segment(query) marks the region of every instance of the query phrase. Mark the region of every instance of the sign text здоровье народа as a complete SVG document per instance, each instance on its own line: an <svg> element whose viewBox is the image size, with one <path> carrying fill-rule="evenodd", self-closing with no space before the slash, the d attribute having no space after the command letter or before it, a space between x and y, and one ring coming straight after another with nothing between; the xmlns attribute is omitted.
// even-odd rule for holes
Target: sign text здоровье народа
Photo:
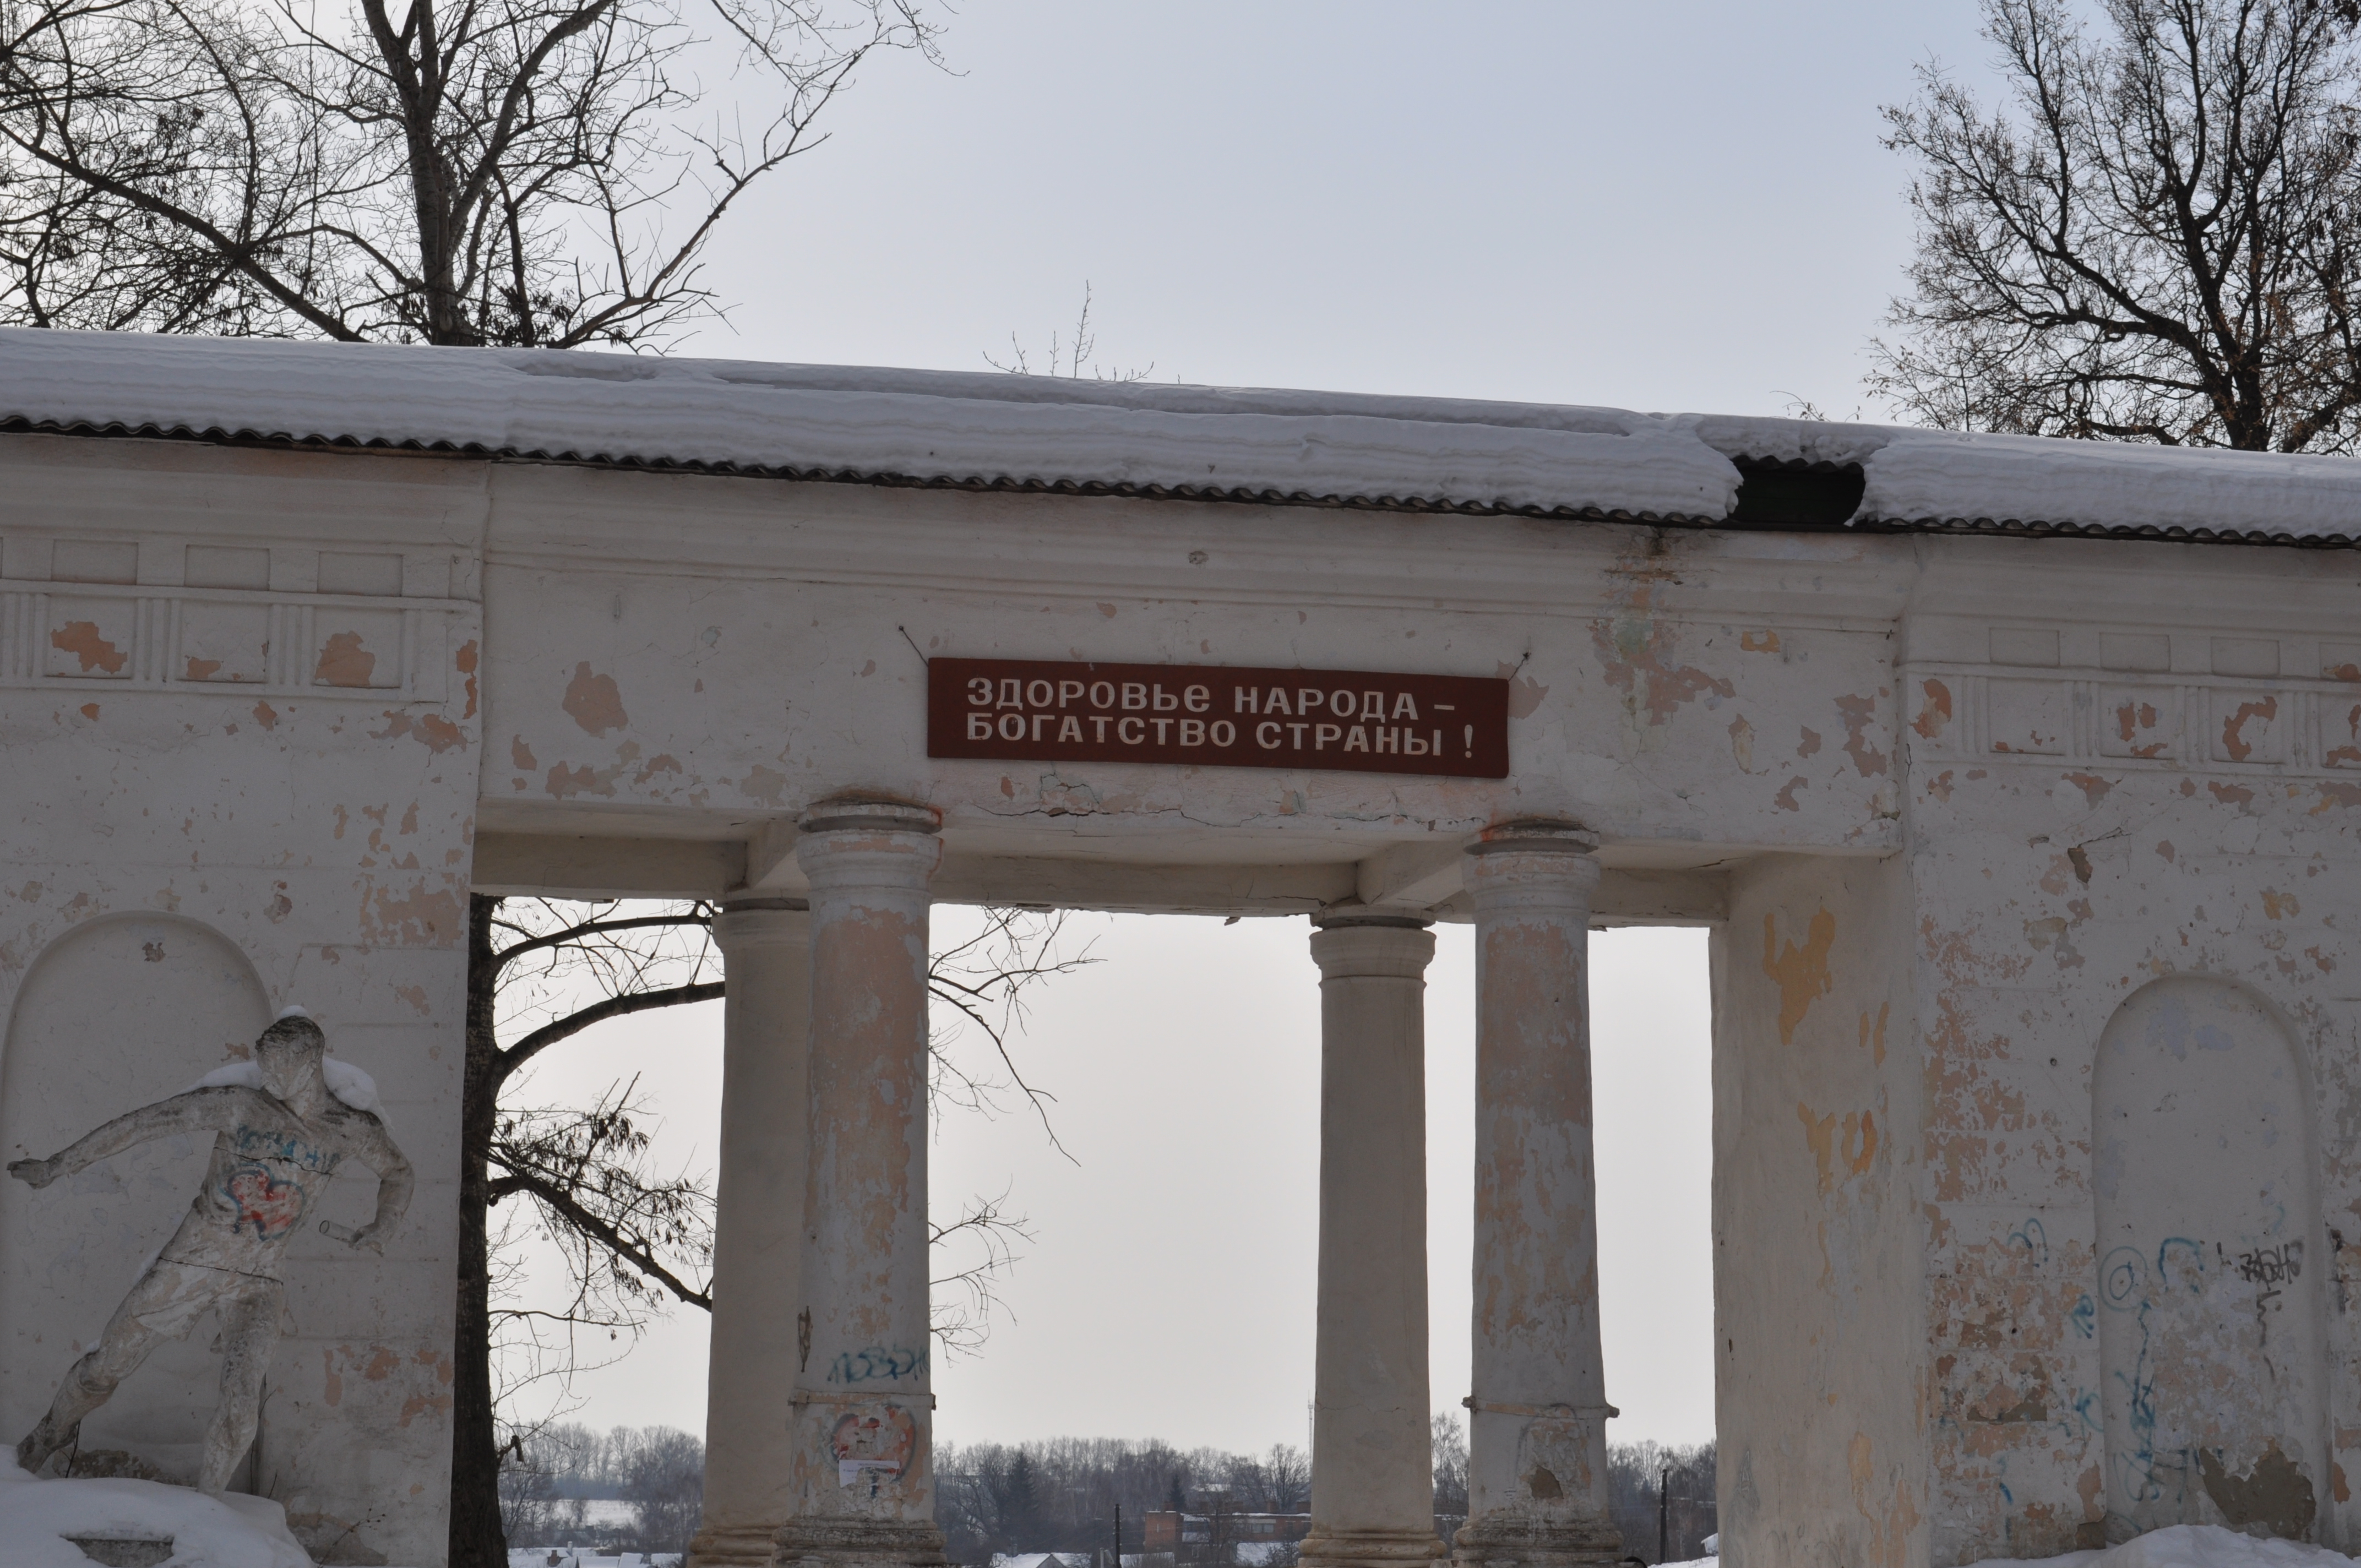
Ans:
<svg viewBox="0 0 2361 1568"><path fill-rule="evenodd" d="M1499 678L1324 670L937 658L928 663L928 755L933 758L1091 762L1122 762L1503 778L1508 775L1508 681Z"/></svg>

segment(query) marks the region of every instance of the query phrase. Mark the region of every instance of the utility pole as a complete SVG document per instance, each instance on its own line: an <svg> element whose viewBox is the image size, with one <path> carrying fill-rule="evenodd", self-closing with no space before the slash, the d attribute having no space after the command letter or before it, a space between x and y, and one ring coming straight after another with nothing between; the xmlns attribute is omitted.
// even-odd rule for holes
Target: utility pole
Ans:
<svg viewBox="0 0 2361 1568"><path fill-rule="evenodd" d="M1670 1466L1666 1465L1660 1474L1660 1520L1659 1563L1669 1560L1668 1532L1668 1507Z"/></svg>
<svg viewBox="0 0 2361 1568"><path fill-rule="evenodd" d="M1114 1554L1109 1568L1122 1568L1121 1560L1122 1529L1121 1506L1119 1501L1115 1504L1114 1516Z"/></svg>

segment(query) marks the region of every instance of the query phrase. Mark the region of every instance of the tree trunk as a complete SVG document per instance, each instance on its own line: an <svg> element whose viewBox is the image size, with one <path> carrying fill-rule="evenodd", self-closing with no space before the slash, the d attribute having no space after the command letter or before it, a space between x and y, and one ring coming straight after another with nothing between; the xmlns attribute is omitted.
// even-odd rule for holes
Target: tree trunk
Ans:
<svg viewBox="0 0 2361 1568"><path fill-rule="evenodd" d="M508 1568L507 1548L500 1509L498 1481L500 1458L490 1368L488 1157L497 1119L499 1049L494 1025L494 991L499 967L490 925L499 899L471 895L468 931L468 981L460 1160L456 1325L449 1558L450 1568Z"/></svg>

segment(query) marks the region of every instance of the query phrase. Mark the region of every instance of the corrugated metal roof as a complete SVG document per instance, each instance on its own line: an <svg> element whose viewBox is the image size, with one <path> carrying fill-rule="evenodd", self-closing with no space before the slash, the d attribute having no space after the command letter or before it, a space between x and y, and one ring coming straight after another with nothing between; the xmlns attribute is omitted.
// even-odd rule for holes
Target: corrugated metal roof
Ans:
<svg viewBox="0 0 2361 1568"><path fill-rule="evenodd" d="M0 430L362 450L395 450L867 485L1742 528L1905 531L2338 546L2361 543L2361 464L2348 458L2171 449L1786 420L1642 413L1616 409L511 350L467 350L0 330Z"/></svg>

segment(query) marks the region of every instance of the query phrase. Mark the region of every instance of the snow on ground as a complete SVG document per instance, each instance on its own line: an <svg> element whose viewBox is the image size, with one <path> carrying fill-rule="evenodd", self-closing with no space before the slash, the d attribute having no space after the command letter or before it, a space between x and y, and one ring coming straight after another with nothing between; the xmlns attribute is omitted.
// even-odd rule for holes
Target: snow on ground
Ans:
<svg viewBox="0 0 2361 1568"><path fill-rule="evenodd" d="M1971 1568L2011 1568L2021 1562L2038 1562L2046 1568L2352 1568L2357 1560L2328 1549L2279 1540L2258 1540L2215 1526L2178 1526L2152 1532L2110 1549L2080 1551L2042 1559L1987 1559ZM1681 1563L1660 1564L1657 1568L1719 1568L1718 1555Z"/></svg>
<svg viewBox="0 0 2361 1568"><path fill-rule="evenodd" d="M12 1464L0 1464L0 1568L87 1568L91 1561L66 1535L170 1538L175 1544L166 1568L313 1568L310 1557L287 1530L282 1506L269 1499L233 1495L212 1498L187 1487L128 1479L36 1480Z"/></svg>
<svg viewBox="0 0 2361 1568"><path fill-rule="evenodd" d="M2355 1559L2328 1549L2279 1540L2259 1540L2219 1527L2183 1525L2154 1531L2112 1548L2071 1552L2041 1560L2054 1568L2352 1568Z"/></svg>
<svg viewBox="0 0 2361 1568"><path fill-rule="evenodd" d="M511 1547L509 1552L510 1568L676 1568L683 1559L676 1553L657 1553L644 1556L630 1551L609 1556L591 1547Z"/></svg>

